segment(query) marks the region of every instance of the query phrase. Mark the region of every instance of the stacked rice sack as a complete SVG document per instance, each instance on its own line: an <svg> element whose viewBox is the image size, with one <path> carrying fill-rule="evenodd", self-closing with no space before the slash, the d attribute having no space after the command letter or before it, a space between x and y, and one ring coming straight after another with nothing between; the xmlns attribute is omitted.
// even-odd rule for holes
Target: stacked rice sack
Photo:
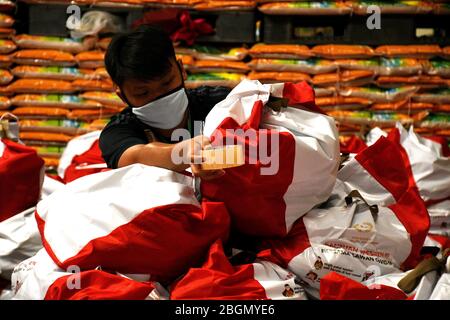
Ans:
<svg viewBox="0 0 450 320"><path fill-rule="evenodd" d="M240 81L244 79L250 68L243 61L247 56L247 51L244 47L232 48L220 48L208 46L195 45L187 48L181 47L175 47L177 58L182 62L184 67L188 74L188 77L185 83L187 88L193 88L204 85L213 86L220 86L235 87Z"/></svg>
<svg viewBox="0 0 450 320"><path fill-rule="evenodd" d="M0 30L4 30L6 32L0 32L0 116L4 114L8 110L11 105L10 97L2 93L4 89L14 78L9 69L12 63L10 55L15 51L16 45L11 38L14 34L13 29L12 28L15 22L13 15L15 4L10 1L3 1L0 7ZM6 30L12 30L7 32Z"/></svg>
<svg viewBox="0 0 450 320"><path fill-rule="evenodd" d="M8 55L11 59L10 72L14 80L0 90L9 100L9 110L20 119L21 132L20 139L28 145L34 147L45 160L48 168L56 169L61 155L66 145L73 137L93 130L100 129L105 125L109 117L122 109L124 105L114 92L113 85L104 67L104 51L96 47L96 39L92 37L77 40L66 38L38 36L22 34L14 37L15 45L20 49Z"/></svg>

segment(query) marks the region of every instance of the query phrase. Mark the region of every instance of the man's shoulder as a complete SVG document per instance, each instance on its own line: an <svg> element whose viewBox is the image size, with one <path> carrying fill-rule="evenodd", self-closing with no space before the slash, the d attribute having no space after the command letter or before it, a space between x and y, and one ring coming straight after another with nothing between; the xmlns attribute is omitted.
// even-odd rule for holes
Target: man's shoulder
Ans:
<svg viewBox="0 0 450 320"><path fill-rule="evenodd" d="M109 122L105 128L107 127L124 124L128 124L136 122L137 120L136 116L133 114L130 107L127 107L119 113L111 117L111 118Z"/></svg>
<svg viewBox="0 0 450 320"><path fill-rule="evenodd" d="M221 86L200 86L195 88L189 89L187 90L188 96L193 98L214 99L219 99L223 100L229 93L231 90L230 88Z"/></svg>

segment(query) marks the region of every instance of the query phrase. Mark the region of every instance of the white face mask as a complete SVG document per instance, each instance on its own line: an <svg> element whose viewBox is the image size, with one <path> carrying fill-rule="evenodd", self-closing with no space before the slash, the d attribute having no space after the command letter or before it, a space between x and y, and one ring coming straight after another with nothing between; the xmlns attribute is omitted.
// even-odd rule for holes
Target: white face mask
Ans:
<svg viewBox="0 0 450 320"><path fill-rule="evenodd" d="M148 103L140 107L132 108L132 112L144 123L152 127L162 129L171 129L180 124L184 117L188 104L188 99L184 87L168 95Z"/></svg>

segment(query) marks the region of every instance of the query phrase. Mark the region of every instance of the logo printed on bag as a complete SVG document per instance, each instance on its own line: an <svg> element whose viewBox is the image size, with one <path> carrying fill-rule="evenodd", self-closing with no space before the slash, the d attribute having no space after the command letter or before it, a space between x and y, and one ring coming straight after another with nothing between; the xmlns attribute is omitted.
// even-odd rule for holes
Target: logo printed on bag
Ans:
<svg viewBox="0 0 450 320"><path fill-rule="evenodd" d="M370 232L372 231L374 227L373 224L367 222L363 222L365 223L357 224L356 224L351 227L361 232Z"/></svg>
<svg viewBox="0 0 450 320"><path fill-rule="evenodd" d="M318 257L315 263L314 262L314 267L317 271L318 270L322 269L324 264L323 263L321 257Z"/></svg>

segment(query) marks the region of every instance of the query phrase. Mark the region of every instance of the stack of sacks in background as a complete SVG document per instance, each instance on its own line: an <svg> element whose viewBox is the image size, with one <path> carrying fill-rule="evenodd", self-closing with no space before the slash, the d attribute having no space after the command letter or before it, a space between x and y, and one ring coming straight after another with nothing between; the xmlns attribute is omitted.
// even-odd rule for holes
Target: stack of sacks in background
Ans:
<svg viewBox="0 0 450 320"><path fill-rule="evenodd" d="M21 131L20 136L21 140L28 145L34 147L45 160L48 168L56 168L62 152L68 141L77 135L102 128L107 122L110 116L120 111L125 106L114 92L112 83L104 67L104 53L100 48L96 48L96 40L93 36L78 40L67 38L24 35L14 36L15 45L20 49L9 55L13 64L9 68L15 79L6 86L2 88L1 92L9 97L10 103L9 111L19 118Z"/></svg>
<svg viewBox="0 0 450 320"><path fill-rule="evenodd" d="M449 135L450 120L448 112L449 108L450 62L448 58L448 49L433 45L409 46L380 46L374 50L370 46L354 45L318 45L310 49L306 46L298 45L272 45L256 44L248 51L252 58L249 65L253 70L247 77L251 79L257 79L263 82L290 81L308 81L314 85L316 92L316 104L340 122L340 132L345 134L361 130L361 126L372 126L393 127L397 121L407 124L414 124L424 132L445 136Z"/></svg>
<svg viewBox="0 0 450 320"><path fill-rule="evenodd" d="M181 47L175 47L177 58L181 60L188 74L188 78L186 84L186 88L194 88L202 85L235 87L240 81L244 79L246 74L250 70L247 64L243 62L247 55L247 49L242 47L236 48L218 48L211 46L195 45L189 48Z"/></svg>
<svg viewBox="0 0 450 320"><path fill-rule="evenodd" d="M368 6L375 5L380 8L380 14L450 14L450 7L445 0L429 1L403 1L399 0L389 1L357 1L359 0L351 1L340 0L332 1L286 0L257 0L258 4L258 9L265 14L280 15L347 15L351 14L362 15L368 15Z"/></svg>
<svg viewBox="0 0 450 320"><path fill-rule="evenodd" d="M13 76L8 69L12 63L10 54L12 54L16 48L15 43L11 40L11 36L15 32L11 31L6 32L6 30L14 30L12 28L15 22L13 15L15 7L15 3L8 1L2 1L0 4L0 30L5 30L5 32L0 32L0 116L8 110L11 105L11 101L10 98L2 93L5 87L13 80Z"/></svg>
<svg viewBox="0 0 450 320"><path fill-rule="evenodd" d="M187 9L191 9L205 11L210 11L237 10L253 10L256 5L256 0L216 0L212 1L200 0L142 0L136 2L143 4L150 7L155 7L159 8L164 7L173 7Z"/></svg>

